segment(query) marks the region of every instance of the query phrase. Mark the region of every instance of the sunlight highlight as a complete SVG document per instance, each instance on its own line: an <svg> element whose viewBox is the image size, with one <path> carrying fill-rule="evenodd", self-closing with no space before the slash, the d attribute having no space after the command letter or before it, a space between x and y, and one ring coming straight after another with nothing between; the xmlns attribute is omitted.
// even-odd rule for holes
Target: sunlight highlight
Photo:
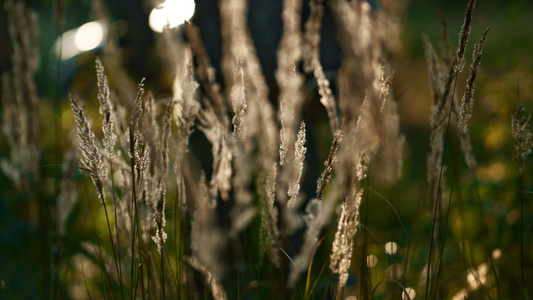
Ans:
<svg viewBox="0 0 533 300"><path fill-rule="evenodd" d="M374 255L368 255L366 259L367 265L369 268L373 268L377 265L378 261L378 258Z"/></svg>
<svg viewBox="0 0 533 300"><path fill-rule="evenodd" d="M409 287L408 286L402 294L402 300L413 300L416 296L416 291L413 289Z"/></svg>
<svg viewBox="0 0 533 300"><path fill-rule="evenodd" d="M389 242L385 244L385 250L387 254L392 255L396 254L396 253L398 249L398 245L394 242Z"/></svg>
<svg viewBox="0 0 533 300"><path fill-rule="evenodd" d="M495 260L499 260L501 258L502 254L502 253L501 249L498 248L496 249L492 252L492 259Z"/></svg>
<svg viewBox="0 0 533 300"><path fill-rule="evenodd" d="M149 25L151 29L155 32L163 32L165 27L172 28L176 27L182 24L193 16L195 9L195 4L194 0L166 0L166 1L152 10L149 17Z"/></svg>
<svg viewBox="0 0 533 300"><path fill-rule="evenodd" d="M82 51L86 51L91 50L99 46L103 42L105 34L104 27L101 22L90 22L81 26L77 31L75 37L75 43L78 49Z"/></svg>
<svg viewBox="0 0 533 300"><path fill-rule="evenodd" d="M94 21L85 24L77 28L67 31L62 34L62 39L57 40L54 46L54 50L57 57L61 52L61 60L67 60L83 52L92 50L103 44L107 35L107 29L103 21Z"/></svg>

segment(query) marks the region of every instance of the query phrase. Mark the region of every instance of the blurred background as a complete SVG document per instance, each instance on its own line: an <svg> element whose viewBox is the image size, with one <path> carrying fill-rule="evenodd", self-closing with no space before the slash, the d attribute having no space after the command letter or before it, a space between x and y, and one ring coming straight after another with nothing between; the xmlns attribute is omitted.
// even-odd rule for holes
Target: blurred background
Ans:
<svg viewBox="0 0 533 300"><path fill-rule="evenodd" d="M487 27L491 27L482 62L482 71L477 79L476 108L477 118L484 120L483 125L489 125L490 116L508 116L516 99L517 77L520 76L521 99L531 98L531 53L533 38L530 32L533 26L533 4L525 0L478 2L474 17L468 53ZM168 78L172 73L159 54L156 41L165 22L167 12L173 26L178 26L181 20L188 19L199 27L208 53L220 79L221 39L217 0L205 0L195 3L191 0L179 0L163 9L154 9L160 1L135 0L131 1L104 1L105 9L112 20L111 25L122 54L121 62L130 80L135 83L145 76L147 87L157 96L170 94L173 78ZM39 65L35 78L42 101L51 101L56 97L65 99L68 92L85 92L94 87L94 58L100 54L106 43L107 28L89 1L48 1L29 1L37 17L38 27ZM395 72L394 81L394 94L400 108L402 125L411 130L427 128L429 121L430 94L421 36L426 33L436 48L440 42L440 14L446 18L452 43L456 45L467 1L410 1L404 16L401 45L391 57ZM249 25L264 72L269 84L273 103L277 102L277 88L273 74L276 68L276 52L282 28L281 13L282 1L251 0L249 6ZM335 24L327 5L322 32L321 61L330 79L334 79L339 66L341 55L336 39ZM0 71L10 70L11 51L5 14L0 21ZM54 6L57 2L61 3L64 13L62 25L57 27ZM309 16L308 1L304 1L302 12L302 22ZM59 49L60 39L63 46L60 54ZM492 145L488 148L498 148L502 145ZM149 16L154 20L151 28ZM374 9L378 5L371 0Z"/></svg>
<svg viewBox="0 0 533 300"><path fill-rule="evenodd" d="M461 278L467 278L466 271L498 259L497 273L503 281L497 285L504 294L518 288L520 264L516 259L519 255L519 205L517 193L517 168L512 159L514 140L511 133L510 122L520 97L530 114L533 110L533 33L533 2L525 0L479 1L475 10L467 56L469 66L473 47L487 27L491 28L484 48L481 69L476 80L475 105L470 127L478 167L471 172L465 167L456 140L450 139L450 149L444 158L448 166L448 188L455 173L455 193L450 216L450 238L444 261L447 273L443 278L443 285L449 288L452 294L463 289ZM94 61L106 46L109 29L115 33L120 56L119 64L125 69L125 78L110 78L111 89L119 89L124 80L135 87L143 77L147 88L159 100L172 95L173 69L160 54L161 31L168 17L171 26L179 26L181 20L188 19L199 28L208 53L220 83L221 40L218 0L180 0L163 4L148 0L104 1L100 12L90 0L70 1L28 1L37 17L39 62L35 79L41 104L43 141L53 141L59 137L60 149L66 149L73 122L67 96L71 92L79 95L96 110L97 103ZM409 286L416 290L427 259L427 246L431 224L426 202L427 184L425 169L432 101L422 39L424 33L436 47L440 44L441 14L446 18L452 44L456 47L467 1L462 0L414 0L408 4L402 20L401 46L391 53L390 62L394 71L393 95L398 104L402 132L406 138L401 182L392 187L375 186L375 193L369 193L363 205L362 221L367 230L362 231L369 244L367 254L356 254L354 261L367 259L368 265L376 267L373 276L379 280L393 265L404 268ZM39 245L30 241L40 235L37 227L26 226L18 214L17 195L6 176L0 174L0 297L7 288L17 290L37 280L39 273L30 271L26 282L14 283L13 274L21 274L17 264L26 257L19 251L28 246L38 262ZM281 10L282 0L249 0L249 26L270 90L270 101L277 103L277 88L274 76L278 43L282 30ZM303 119L308 123L308 146L307 171L303 186L308 197L312 197L331 142L326 113L318 100L318 94L312 89L305 104ZM326 5L320 49L320 58L327 76L333 81L340 65L341 53L338 45L334 19ZM527 201L524 217L528 275L533 275L532 265L533 257L533 204L531 192L525 195ZM12 49L7 27L6 12L2 10L0 20L0 73L10 70ZM210 167L210 152L204 150L207 141L198 133L192 136L194 153L207 171ZM62 161L45 150L42 166L50 172L61 166ZM533 191L532 163L528 161L524 190ZM455 99L460 99L468 72L466 67L459 79ZM3 159L9 157L9 147L4 139L0 139L0 152ZM79 240L94 238L87 227L81 226ZM54 107L58 107L61 125L59 133L54 123ZM303 0L302 22L309 16L308 1ZM55 6L61 4L63 22L59 25ZM107 24L102 18L102 12L109 14L111 23ZM53 143L44 143L45 149L54 149ZM379 5L371 0L372 8L378 9ZM379 297L387 298L386 288Z"/></svg>

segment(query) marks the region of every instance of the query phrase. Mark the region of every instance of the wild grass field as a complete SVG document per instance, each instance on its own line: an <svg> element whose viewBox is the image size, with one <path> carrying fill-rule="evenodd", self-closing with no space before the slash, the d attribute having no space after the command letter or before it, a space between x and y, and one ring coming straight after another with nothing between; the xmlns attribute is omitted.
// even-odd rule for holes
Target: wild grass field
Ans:
<svg viewBox="0 0 533 300"><path fill-rule="evenodd" d="M0 299L528 299L533 293L533 179L529 155L533 146L530 121L532 91L533 5L526 1L411 1L315 0L253 1L239 0L197 1L195 15L184 24L156 33L148 28L149 11L163 1L8 1L3 2L0 23L1 118L0 161ZM84 23L97 20L103 39L96 46L70 53L67 41L88 42L91 36L78 34Z"/></svg>

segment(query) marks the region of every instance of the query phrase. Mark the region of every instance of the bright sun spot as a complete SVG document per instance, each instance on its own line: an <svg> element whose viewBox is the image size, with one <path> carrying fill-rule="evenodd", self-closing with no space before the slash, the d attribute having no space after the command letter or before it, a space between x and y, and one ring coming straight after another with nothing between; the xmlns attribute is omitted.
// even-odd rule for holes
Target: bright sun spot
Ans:
<svg viewBox="0 0 533 300"><path fill-rule="evenodd" d="M389 242L385 244L385 250L388 255L392 255L396 254L396 253L398 249L398 245L394 242Z"/></svg>
<svg viewBox="0 0 533 300"><path fill-rule="evenodd" d="M77 31L75 37L75 43L79 50L84 51L92 50L100 45L104 39L105 34L104 27L100 22L90 22L81 26Z"/></svg>
<svg viewBox="0 0 533 300"><path fill-rule="evenodd" d="M377 265L378 261L378 258L374 255L368 255L366 259L367 265L369 268L373 268Z"/></svg>
<svg viewBox="0 0 533 300"><path fill-rule="evenodd" d="M61 38L58 38L54 46L55 52L57 56L61 55L61 59L64 60L69 59L83 52L91 50L101 45L104 41L107 34L107 29L103 21L94 21L85 24L77 28L69 30L63 33Z"/></svg>
<svg viewBox="0 0 533 300"><path fill-rule="evenodd" d="M195 4L194 0L166 0L166 1L152 10L149 17L149 24L151 29L156 32L162 32L167 23L170 29L184 23L184 21L189 20L193 16L195 9Z"/></svg>
<svg viewBox="0 0 533 300"><path fill-rule="evenodd" d="M409 287L407 287L402 294L402 300L406 300L408 299L413 300L416 296L416 291L413 289Z"/></svg>

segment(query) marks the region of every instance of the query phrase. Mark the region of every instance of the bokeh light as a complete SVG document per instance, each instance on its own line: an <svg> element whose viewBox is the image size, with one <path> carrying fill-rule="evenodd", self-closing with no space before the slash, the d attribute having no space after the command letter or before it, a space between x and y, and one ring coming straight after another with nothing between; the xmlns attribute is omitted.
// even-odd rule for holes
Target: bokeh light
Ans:
<svg viewBox="0 0 533 300"><path fill-rule="evenodd" d="M402 294L402 300L409 300L407 299L413 300L416 296L416 292L413 288L407 287L403 293Z"/></svg>
<svg viewBox="0 0 533 300"><path fill-rule="evenodd" d="M368 255L366 259L367 266L370 268L374 268L377 264L378 262L378 258L374 255Z"/></svg>
<svg viewBox="0 0 533 300"><path fill-rule="evenodd" d="M385 250L387 254L392 255L396 254L396 253L398 249L398 245L394 242L387 242L385 245Z"/></svg>
<svg viewBox="0 0 533 300"><path fill-rule="evenodd" d="M149 17L149 25L152 30L156 32L163 32L165 26L172 28L176 27L184 23L184 21L189 20L193 16L195 9L195 4L194 0L166 0L166 1L152 10Z"/></svg>
<svg viewBox="0 0 533 300"><path fill-rule="evenodd" d="M492 256L493 260L499 260L501 258L502 254L502 253L501 249L498 248L496 249L492 252Z"/></svg>
<svg viewBox="0 0 533 300"><path fill-rule="evenodd" d="M90 22L81 26L76 32L75 38L75 42L77 47L80 51L88 51L93 49L99 46L103 42L105 35L105 29L104 25L100 22Z"/></svg>
<svg viewBox="0 0 533 300"><path fill-rule="evenodd" d="M93 22L89 22L77 28L69 30L63 33L61 38L57 39L54 46L54 49L56 56L61 56L61 60L67 60L83 52L92 50L102 45L107 35L107 29L103 21L94 21Z"/></svg>

